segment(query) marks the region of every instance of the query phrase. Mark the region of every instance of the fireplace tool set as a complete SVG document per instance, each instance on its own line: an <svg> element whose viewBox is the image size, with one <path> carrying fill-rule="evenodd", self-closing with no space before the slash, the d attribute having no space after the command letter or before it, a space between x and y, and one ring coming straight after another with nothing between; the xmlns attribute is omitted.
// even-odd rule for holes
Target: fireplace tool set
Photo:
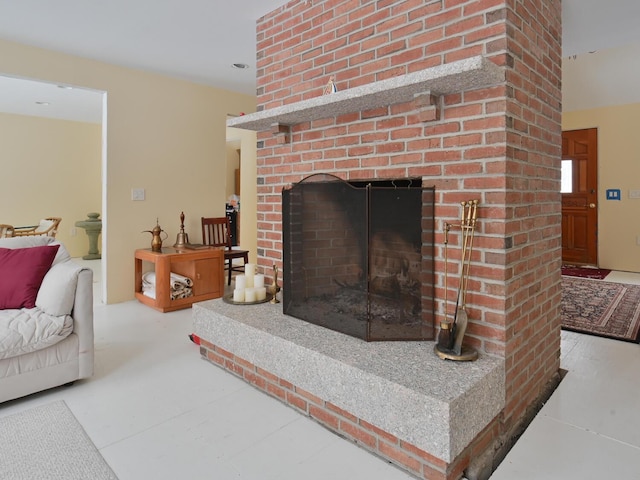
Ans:
<svg viewBox="0 0 640 480"><path fill-rule="evenodd" d="M445 259L444 278L444 288L445 292L444 305L444 319L440 325L440 329L434 350L440 358L457 361L469 361L477 359L479 353L473 347L463 345L464 336L466 331L468 319L466 308L466 296L468 289L469 274L477 215L478 200L461 201L462 210L460 224L444 223L444 255ZM451 228L460 228L461 236L461 268L453 318L449 319L448 308L449 304L448 295L448 241Z"/></svg>

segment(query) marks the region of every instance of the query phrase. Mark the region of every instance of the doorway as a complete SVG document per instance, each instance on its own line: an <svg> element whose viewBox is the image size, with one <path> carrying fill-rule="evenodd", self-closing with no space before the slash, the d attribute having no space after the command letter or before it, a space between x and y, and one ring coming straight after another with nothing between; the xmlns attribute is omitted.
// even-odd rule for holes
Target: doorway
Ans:
<svg viewBox="0 0 640 480"><path fill-rule="evenodd" d="M0 144L3 155L0 164L11 181L6 183L0 195L0 201L12 207L3 212L5 222L15 225L25 225L51 215L63 218L56 237L65 247L72 257L79 259L88 252L89 241L84 229L78 228L75 222L85 220L90 212L105 212L104 172L106 159L106 92L76 85L60 84L38 79L10 76L0 72ZM95 301L106 300L106 283L99 272L106 274L104 248L101 246L102 260L90 260L90 264L97 265L94 281L102 285L100 291L96 290ZM103 215L103 240L106 223Z"/></svg>
<svg viewBox="0 0 640 480"><path fill-rule="evenodd" d="M592 265L597 267L598 263L597 253L598 249L597 236L598 231L597 184L597 128L566 131L562 132L562 173L561 184L562 206L562 260L564 264Z"/></svg>

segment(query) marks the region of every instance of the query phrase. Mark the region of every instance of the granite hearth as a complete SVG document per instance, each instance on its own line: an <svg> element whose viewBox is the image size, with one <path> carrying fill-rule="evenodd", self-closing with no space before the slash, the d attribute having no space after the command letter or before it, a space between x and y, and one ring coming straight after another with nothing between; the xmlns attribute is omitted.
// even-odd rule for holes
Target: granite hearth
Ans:
<svg viewBox="0 0 640 480"><path fill-rule="evenodd" d="M433 342L367 342L283 314L281 304L231 305L219 299L193 305L194 332L201 340L201 353L204 358L232 372L258 388L318 421L330 429L417 476L422 476L427 469L442 472L483 431L505 406L504 365L501 358L483 355L475 362L458 363L439 359L433 352Z"/></svg>

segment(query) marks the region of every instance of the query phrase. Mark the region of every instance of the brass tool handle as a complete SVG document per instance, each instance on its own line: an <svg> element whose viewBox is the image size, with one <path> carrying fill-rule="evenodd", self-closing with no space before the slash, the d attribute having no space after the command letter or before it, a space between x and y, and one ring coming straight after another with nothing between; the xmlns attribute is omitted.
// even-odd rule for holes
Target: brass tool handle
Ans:
<svg viewBox="0 0 640 480"><path fill-rule="evenodd" d="M444 319L447 320L448 296L448 242L451 225L445 221L444 226L444 309L443 307L444 315Z"/></svg>

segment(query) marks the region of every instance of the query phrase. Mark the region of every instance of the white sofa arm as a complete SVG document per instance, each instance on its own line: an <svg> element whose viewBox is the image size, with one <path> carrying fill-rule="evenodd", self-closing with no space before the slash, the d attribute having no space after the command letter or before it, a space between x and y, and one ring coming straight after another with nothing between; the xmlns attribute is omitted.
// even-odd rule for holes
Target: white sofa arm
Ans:
<svg viewBox="0 0 640 480"><path fill-rule="evenodd" d="M87 378L92 376L94 371L94 336L93 313L93 272L89 269L82 269L79 273L72 315L74 322L74 333L78 335L79 343L79 378Z"/></svg>

